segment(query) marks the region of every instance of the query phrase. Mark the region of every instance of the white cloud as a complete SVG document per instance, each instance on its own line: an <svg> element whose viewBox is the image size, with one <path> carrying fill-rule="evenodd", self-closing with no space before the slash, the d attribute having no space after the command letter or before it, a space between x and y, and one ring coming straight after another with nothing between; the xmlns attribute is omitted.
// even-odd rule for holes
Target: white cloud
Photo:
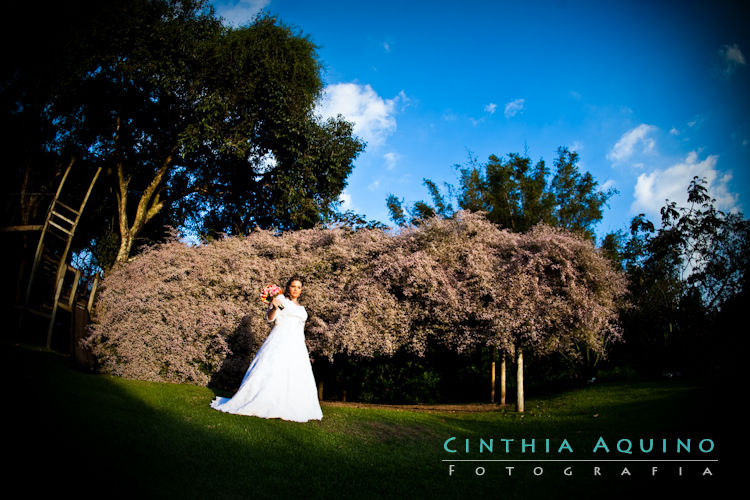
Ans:
<svg viewBox="0 0 750 500"><path fill-rule="evenodd" d="M352 198L350 194L345 191L342 191L339 196L339 201L343 202L340 209L344 211L353 209L352 200Z"/></svg>
<svg viewBox="0 0 750 500"><path fill-rule="evenodd" d="M444 112L442 116L443 120L448 121L455 121L458 119L458 115L450 110L448 110Z"/></svg>
<svg viewBox="0 0 750 500"><path fill-rule="evenodd" d="M484 111L488 112L488 113L492 114L496 111L497 105L498 104L493 103L489 103L484 107Z"/></svg>
<svg viewBox="0 0 750 500"><path fill-rule="evenodd" d="M670 135L677 136L681 133L674 127L669 131Z"/></svg>
<svg viewBox="0 0 750 500"><path fill-rule="evenodd" d="M224 24L232 26L238 26L250 23L256 14L257 14L264 8L270 4L270 0L226 0L222 1L217 1L213 2L217 14L224 19Z"/></svg>
<svg viewBox="0 0 750 500"><path fill-rule="evenodd" d="M689 128L701 128L704 123L706 119L705 115L699 114L697 114L694 118L694 119L686 123Z"/></svg>
<svg viewBox="0 0 750 500"><path fill-rule="evenodd" d="M396 166L400 158L400 154L393 152L388 152L383 155L385 162L386 168L389 170L393 170Z"/></svg>
<svg viewBox="0 0 750 500"><path fill-rule="evenodd" d="M610 161L617 162L626 161L638 152L646 153L652 152L655 148L655 140L649 135L658 130L656 126L642 124L624 133L608 154L607 157Z"/></svg>
<svg viewBox="0 0 750 500"><path fill-rule="evenodd" d="M361 85L353 83L342 83L327 86L324 90L322 98L316 109L316 113L324 118L340 116L354 124L354 134L362 138L371 146L383 145L387 136L393 133L396 129L395 113L396 115L398 103L407 103L408 99L402 90L394 99L384 99L375 92L370 85Z"/></svg>
<svg viewBox="0 0 750 500"><path fill-rule="evenodd" d="M723 45L718 51L722 67L722 73L725 78L729 78L734 71L740 66L746 65L745 58L736 42L733 46Z"/></svg>
<svg viewBox="0 0 750 500"><path fill-rule="evenodd" d="M524 111L525 107L525 99L517 99L506 104L504 112L506 118L510 118Z"/></svg>
<svg viewBox="0 0 750 500"><path fill-rule="evenodd" d="M665 204L665 200L675 201L679 205L685 206L687 202L687 189L694 176L706 179L708 192L711 197L716 199L715 205L718 209L728 211L737 208L738 195L730 193L728 184L732 177L731 173L723 173L717 170L718 155L711 155L701 161L697 152L693 151L688 154L685 160L663 170L655 170L648 174L644 173L639 176L634 190L634 200L631 206L633 213L645 213L654 220L659 220L660 216L659 211Z"/></svg>

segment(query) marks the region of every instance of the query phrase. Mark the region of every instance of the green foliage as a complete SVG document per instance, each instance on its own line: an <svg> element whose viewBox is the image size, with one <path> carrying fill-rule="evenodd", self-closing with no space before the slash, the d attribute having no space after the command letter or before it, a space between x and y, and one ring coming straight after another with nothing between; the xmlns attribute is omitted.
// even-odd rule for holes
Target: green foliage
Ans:
<svg viewBox="0 0 750 500"><path fill-rule="evenodd" d="M597 182L589 172L581 174L578 169L579 154L561 146L558 150L558 156L555 160L555 174L550 187L550 192L554 199L553 224L575 232L580 232L590 238L594 238L593 227L603 216L602 210L607 201L616 192L613 188L606 191L599 191Z"/></svg>
<svg viewBox="0 0 750 500"><path fill-rule="evenodd" d="M623 253L626 268L633 276L642 273L652 281L671 281L678 284L678 295L685 296L695 291L703 307L710 311L719 309L723 303L741 292L746 272L750 263L750 224L741 213L723 213L714 207L715 200L709 197L704 185L706 181L695 176L688 189L688 206L682 207L670 201L661 209L662 223L658 230L641 214L632 220L631 235Z"/></svg>
<svg viewBox="0 0 750 500"><path fill-rule="evenodd" d="M617 192L612 189L601 191L597 182L589 172L580 173L578 166L579 155L561 146L554 162L555 169L553 178L547 182L551 172L541 158L534 166L529 156L511 152L506 160L491 154L486 164L479 164L476 158L471 155L466 166L456 165L459 175L459 185L457 189L446 183L446 194L442 194L436 184L428 179L423 179L432 199L432 205L421 200L404 209L403 203L394 195L389 195L386 203L391 214L391 219L398 225L415 224L434 215L451 218L455 210L449 200L455 197L460 208L466 210L487 212L488 219L501 227L516 232L525 232L540 223L564 228L594 239L593 227L601 220L606 201ZM410 220L406 219L405 211L410 215Z"/></svg>
<svg viewBox="0 0 750 500"><path fill-rule="evenodd" d="M399 226L404 226L406 223L406 216L405 212L403 208L403 200L399 200L395 195L389 194L386 200L386 204L390 214L392 220Z"/></svg>
<svg viewBox="0 0 750 500"><path fill-rule="evenodd" d="M455 214L452 204L448 201L452 196L452 186L446 183L445 185L448 191L448 195L443 195L440 190L434 182L425 178L422 183L427 187L434 203L431 205L423 201L417 201L412 206L404 208L404 199L399 200L395 195L389 194L386 200L386 205L389 211L391 219L399 226L404 226L408 224L417 225L428 219L437 215L444 217L451 217ZM407 221L407 213L410 219Z"/></svg>
<svg viewBox="0 0 750 500"><path fill-rule="evenodd" d="M392 404L417 403L434 403L443 400L440 388L441 379L444 374L437 371L427 359L401 352L393 356L376 356L370 359L338 356L330 370L331 374L323 383L329 397L336 398L341 397L346 390L347 400Z"/></svg>
<svg viewBox="0 0 750 500"><path fill-rule="evenodd" d="M627 236L622 229L614 232L606 234L601 243L600 250L604 256L608 258L619 270L623 269L622 259L623 260L622 248L624 247Z"/></svg>
<svg viewBox="0 0 750 500"><path fill-rule="evenodd" d="M688 206L681 206L669 201L661 210L661 227L657 228L642 213L632 220L628 240L620 233L606 240L611 255L619 255L628 277L631 308L622 312L626 342L615 350L619 359L654 372L702 371L727 367L727 350L736 349L737 336L722 333L725 309L732 310L738 298L746 295L747 272L750 265L750 222L739 213L724 213L717 210L705 187L705 180L695 177L688 186ZM726 337L718 351L720 337Z"/></svg>
<svg viewBox="0 0 750 500"><path fill-rule="evenodd" d="M245 234L255 227L308 228L332 218L356 156L363 150L363 143L352 136L352 125L340 119L320 120L312 112L322 90L321 69L315 46L308 37L271 16L261 15L248 25L237 29L224 28L207 1L129 0L102 2L75 0L58 9L36 13L33 17L47 29L3 69L0 96L6 126L19 132L3 138L17 168L3 174L12 176L6 184L16 191L54 190L61 165L73 157L83 183L99 167L105 168L94 197L99 207L88 211L74 250L89 248L97 263L109 265L109 235L128 231L141 242L164 240L166 226L191 229L208 239L222 233ZM30 17L26 9L16 8L19 18ZM58 27L54 15L67 24Z"/></svg>
<svg viewBox="0 0 750 500"><path fill-rule="evenodd" d="M338 227L354 231L362 229L376 229L383 230L387 229L387 226L379 221L373 220L368 220L362 215L351 210L347 210L343 212L337 211L327 217L324 226L332 229Z"/></svg>
<svg viewBox="0 0 750 500"><path fill-rule="evenodd" d="M446 197L441 194L439 189L434 182L428 179L424 179L424 183L430 193L435 207L433 213L429 216L435 215L439 215L443 217L448 217L452 215L454 211L452 206L446 199ZM447 183L446 186L449 190L448 197L451 197L451 186Z"/></svg>
<svg viewBox="0 0 750 500"><path fill-rule="evenodd" d="M401 350L391 356L376 356L368 358L337 355L333 364L317 371L316 377L324 382L325 398L340 399L345 392L347 400L386 404L416 404L485 401L489 391L489 372L491 360L491 348L477 349L470 353L458 354L449 348L432 343L423 357ZM543 385L546 380L540 379L535 382ZM326 363L323 359L315 364ZM511 385L513 380L509 373Z"/></svg>
<svg viewBox="0 0 750 500"><path fill-rule="evenodd" d="M488 218L500 226L516 232L525 232L539 222L551 223L551 196L544 191L548 171L542 159L532 168L530 158L512 152L506 162L494 155L490 156L486 164L479 166L472 164L468 167L460 169L462 194L459 200L462 208L479 205L488 212Z"/></svg>

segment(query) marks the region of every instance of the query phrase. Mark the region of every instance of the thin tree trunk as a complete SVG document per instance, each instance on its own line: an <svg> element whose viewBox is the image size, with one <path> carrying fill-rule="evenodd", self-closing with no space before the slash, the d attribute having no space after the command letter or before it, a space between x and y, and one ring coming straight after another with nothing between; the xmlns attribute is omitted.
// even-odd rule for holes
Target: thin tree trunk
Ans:
<svg viewBox="0 0 750 500"><path fill-rule="evenodd" d="M504 352L501 360L500 377L500 404L505 406L506 402L506 355Z"/></svg>
<svg viewBox="0 0 750 500"><path fill-rule="evenodd" d="M18 269L16 285L15 304L21 304L23 299L24 289L25 275L27 264L27 249L29 246L29 239L28 234L24 232L22 238L22 256L17 265ZM19 202L20 208L20 225L28 225L31 220L31 211L29 208L32 200L27 200L27 194L31 169L30 160L27 159L24 177L22 184Z"/></svg>
<svg viewBox="0 0 750 500"><path fill-rule="evenodd" d="M519 347L517 350L517 412L524 412L524 396L523 373L523 353Z"/></svg>
<svg viewBox="0 0 750 500"><path fill-rule="evenodd" d="M496 370L496 349L493 345L492 351L491 372L491 381L490 402L493 403L495 402Z"/></svg>

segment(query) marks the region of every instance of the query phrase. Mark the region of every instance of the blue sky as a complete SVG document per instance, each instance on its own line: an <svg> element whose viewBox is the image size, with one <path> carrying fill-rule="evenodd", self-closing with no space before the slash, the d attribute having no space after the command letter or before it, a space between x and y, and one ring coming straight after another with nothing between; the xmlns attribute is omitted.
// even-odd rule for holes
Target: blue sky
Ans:
<svg viewBox="0 0 750 500"><path fill-rule="evenodd" d="M602 186L618 189L597 229L598 236L627 227L632 216L644 211L655 223L666 198L684 203L687 187L694 174L708 179L710 191L720 209L750 211L750 71L746 59L750 54L748 1L590 1L556 0L531 2L477 1L456 2L392 1L213 0L217 12L230 25L243 25L262 9L304 32L318 47L326 90L317 111L323 116L342 114L355 124L355 133L367 142L367 150L357 159L343 196L344 207L392 225L384 201L390 192L410 202L430 199L422 178L458 185L455 164L465 164L471 154L484 163L490 154L528 153L533 162L544 159L551 168L559 145L579 152L581 171L590 171Z"/></svg>

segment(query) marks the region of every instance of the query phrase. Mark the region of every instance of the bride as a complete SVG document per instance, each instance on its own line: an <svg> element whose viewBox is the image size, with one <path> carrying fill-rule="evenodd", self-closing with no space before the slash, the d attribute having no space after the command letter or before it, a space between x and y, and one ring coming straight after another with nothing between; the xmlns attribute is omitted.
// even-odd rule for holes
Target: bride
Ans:
<svg viewBox="0 0 750 500"><path fill-rule="evenodd" d="M274 297L266 313L266 319L275 325L253 359L238 390L231 399L218 397L211 402L211 407L224 412L268 418L279 418L290 421L303 422L310 420L321 420L323 415L319 404L315 382L304 336L304 325L308 315L304 307L297 302L302 290L302 280L294 276L287 284L284 294Z"/></svg>

